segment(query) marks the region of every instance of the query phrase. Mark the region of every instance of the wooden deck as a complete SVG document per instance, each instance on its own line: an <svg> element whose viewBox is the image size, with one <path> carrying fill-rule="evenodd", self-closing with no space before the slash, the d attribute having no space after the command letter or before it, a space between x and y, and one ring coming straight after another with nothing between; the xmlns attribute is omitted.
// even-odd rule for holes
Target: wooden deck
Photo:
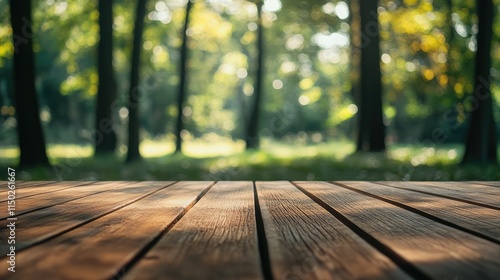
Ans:
<svg viewBox="0 0 500 280"><path fill-rule="evenodd" d="M302 279L500 279L500 182L283 182L17 182L15 216L8 217L6 182L2 184L0 200L1 236L0 279ZM9 218L16 218L16 273L8 271L8 255Z"/></svg>

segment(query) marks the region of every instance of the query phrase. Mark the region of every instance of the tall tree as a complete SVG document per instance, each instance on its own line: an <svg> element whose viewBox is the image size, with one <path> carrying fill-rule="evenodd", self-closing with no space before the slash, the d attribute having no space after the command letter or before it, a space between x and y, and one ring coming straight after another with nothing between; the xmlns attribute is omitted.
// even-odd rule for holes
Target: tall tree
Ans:
<svg viewBox="0 0 500 280"><path fill-rule="evenodd" d="M147 0L138 0L137 5L135 22L133 34L132 61L131 65L130 82L128 108L129 112L128 135L128 145L127 162L135 161L141 159L141 156L139 150L139 114L138 110L139 102L139 81L140 59L142 47L142 39L144 27L144 19L146 11L146 4Z"/></svg>
<svg viewBox="0 0 500 280"><path fill-rule="evenodd" d="M256 42L257 46L256 51L256 68L254 84L254 100L252 105L248 122L246 137L245 141L246 143L246 149L257 149L259 146L259 140L258 129L259 119L261 108L263 85L264 64L263 35L262 12L263 0L258 0L256 4L258 9L257 30L257 38Z"/></svg>
<svg viewBox="0 0 500 280"><path fill-rule="evenodd" d="M368 1L360 0L359 4L362 40L361 41L361 58L360 97L359 120L357 144L357 151L381 151L385 150L385 127L383 122L382 101L382 91L380 61L380 39L377 9L378 5L378 1Z"/></svg>
<svg viewBox="0 0 500 280"><path fill-rule="evenodd" d="M186 99L187 93L187 89L186 89L188 77L187 69L188 55L188 36L187 32L189 27L190 14L192 9L193 3L191 0L188 0L186 7L185 18L182 36L183 38L180 53L180 78L177 105L176 135L176 148L175 153L182 153L182 142L181 133L183 129L184 125L183 120L183 114L184 104Z"/></svg>
<svg viewBox="0 0 500 280"><path fill-rule="evenodd" d="M447 13L447 21L449 25L449 29L448 33L449 39L448 37L449 43L449 45L451 45L453 41L454 37L454 31L453 12L453 0L446 0L446 5L448 10Z"/></svg>
<svg viewBox="0 0 500 280"><path fill-rule="evenodd" d="M99 20L99 34L100 36L98 48L98 77L99 81L98 86L95 126L96 126L95 141L95 155L102 154L111 153L115 151L117 143L117 137L114 129L113 112L112 107L116 100L117 95L116 90L116 83L114 75L114 71L112 62L113 58L113 14L112 10L113 0L98 0Z"/></svg>
<svg viewBox="0 0 500 280"><path fill-rule="evenodd" d="M359 5L359 0L351 0L348 2L350 14L349 12L350 38L351 45L350 62L350 71L351 93L354 101L359 103L360 99L360 73L359 73L361 57L361 27Z"/></svg>
<svg viewBox="0 0 500 280"><path fill-rule="evenodd" d="M18 139L20 150L20 166L25 167L29 167L41 165L49 166L49 164L45 149L45 141L40 121L38 104L35 87L35 78L33 44L33 36L31 23L32 17L32 9L31 0L11 0L10 5L11 23L13 31L13 43L15 52L13 57L14 81L14 102L16 110Z"/></svg>
<svg viewBox="0 0 500 280"><path fill-rule="evenodd" d="M456 56L457 52L453 50L455 38L455 31L453 19L453 11L454 9L452 0L446 0L447 12L447 19L449 26L447 37L448 44L447 59L446 58L447 64L447 73L448 79L451 83L455 83L457 78L457 74L454 65L455 65L454 58L454 53ZM454 94L454 91L452 87L449 87L450 94Z"/></svg>
<svg viewBox="0 0 500 280"><path fill-rule="evenodd" d="M465 151L462 163L493 163L497 161L497 153L495 129L495 124L493 116L493 100L490 87L491 51L491 44L493 33L494 6L492 0L477 0L478 23L477 48L475 66L475 83L474 92L470 99L471 111L470 120L470 124L465 145Z"/></svg>

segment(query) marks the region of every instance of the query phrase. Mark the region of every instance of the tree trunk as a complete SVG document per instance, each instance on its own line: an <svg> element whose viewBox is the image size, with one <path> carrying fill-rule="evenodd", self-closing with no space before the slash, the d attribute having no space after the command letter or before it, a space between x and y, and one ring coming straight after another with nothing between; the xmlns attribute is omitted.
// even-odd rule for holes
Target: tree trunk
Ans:
<svg viewBox="0 0 500 280"><path fill-rule="evenodd" d="M380 65L380 39L377 9L378 5L378 1L359 1L362 39L361 48L361 58L360 97L359 120L357 146L357 151L368 151L373 152L385 150L385 127L383 122L381 72Z"/></svg>
<svg viewBox="0 0 500 280"><path fill-rule="evenodd" d="M183 39L181 48L180 53L180 75L179 90L177 104L177 109L176 136L176 148L175 153L182 153L182 140L181 133L183 129L184 125L183 120L183 109L187 94L187 89L186 89L188 77L187 69L188 55L188 37L187 32L189 25L190 14L193 4L192 0L188 0L186 7L185 21L182 35Z"/></svg>
<svg viewBox="0 0 500 280"><path fill-rule="evenodd" d="M446 0L446 3L448 11L448 16L447 14L448 19L447 19L449 26L449 31L448 31L450 46L451 44L451 43L454 39L454 35L455 29L453 23L452 17L453 13L453 0Z"/></svg>
<svg viewBox="0 0 500 280"><path fill-rule="evenodd" d="M355 103L358 104L360 103L360 76L361 50L361 27L359 7L359 0L351 0L348 2L350 11L349 16L350 34L351 48L350 67L350 71L349 75L351 84L351 95Z"/></svg>
<svg viewBox="0 0 500 280"><path fill-rule="evenodd" d="M240 108L241 128L242 126L241 137L242 139L246 139L248 129L249 121L249 112L245 94L244 91L245 81L243 78L238 89L237 96L238 101ZM251 60L250 52L248 50L244 45L241 50L247 59L247 62ZM248 73L250 73L251 69L250 64L248 68Z"/></svg>
<svg viewBox="0 0 500 280"><path fill-rule="evenodd" d="M113 58L113 40L112 27L113 23L112 0L98 0L99 18L99 32L100 38L98 48L98 74L99 80L97 98L95 127L96 125L95 142L95 155L112 153L116 150L117 138L114 128L113 113L113 107L116 101L116 84L112 62Z"/></svg>
<svg viewBox="0 0 500 280"><path fill-rule="evenodd" d="M132 61L130 79L129 99L128 108L129 112L128 135L129 133L128 142L128 152L126 161L129 162L136 161L141 159L139 148L140 139L139 134L139 114L138 110L139 102L139 80L140 58L142 47L142 39L144 27L144 19L146 11L146 4L147 0L138 0L137 3L136 16L133 35Z"/></svg>
<svg viewBox="0 0 500 280"><path fill-rule="evenodd" d="M259 142L258 127L261 108L263 76L264 72L264 61L263 57L264 53L263 48L264 40L263 36L262 13L262 9L263 1L259 1L257 4L258 11L257 34L257 54L255 79L254 90L254 101L251 109L248 126L247 127L247 133L245 141L247 150L252 149L257 149L259 146Z"/></svg>
<svg viewBox="0 0 500 280"><path fill-rule="evenodd" d="M13 55L14 85L14 102L16 110L18 139L20 150L20 167L49 166L48 159L46 155L46 149L44 136L39 117L39 110L35 87L35 75L33 45L33 36L31 22L32 9L31 0L10 0L10 6L11 20L13 32L14 56Z"/></svg>
<svg viewBox="0 0 500 280"><path fill-rule="evenodd" d="M453 48L454 44L455 32L454 24L452 19L453 11L453 0L446 0L447 5L448 15L447 13L449 27L447 40L448 40L447 63L447 67L448 85L456 83L457 74L455 70L453 58ZM448 92L450 95L454 95L453 87L448 86Z"/></svg>
<svg viewBox="0 0 500 280"><path fill-rule="evenodd" d="M477 2L478 24L479 30L477 36L477 48L475 66L475 89L473 95L467 103L472 106L471 110L469 130L466 141L465 152L462 163L493 163L497 162L497 153L495 127L493 115L493 100L490 89L491 47L491 43L493 32L493 14L495 8L491 0L482 0Z"/></svg>

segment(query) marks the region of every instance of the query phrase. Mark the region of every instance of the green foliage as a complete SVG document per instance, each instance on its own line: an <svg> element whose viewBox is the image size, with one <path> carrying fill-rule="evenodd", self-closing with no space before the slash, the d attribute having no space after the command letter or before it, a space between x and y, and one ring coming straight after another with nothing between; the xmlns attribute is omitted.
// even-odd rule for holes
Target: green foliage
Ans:
<svg viewBox="0 0 500 280"><path fill-rule="evenodd" d="M20 171L18 180L186 180L439 180L500 180L497 165L486 168L477 166L459 166L458 162L463 151L460 145L442 145L433 147L413 145L393 145L386 154L352 154L355 147L351 142L337 141L314 143L314 136L299 138L289 142L278 142L267 139L263 140L262 149L256 152L244 152L244 142L233 142L216 137L208 138L203 141L187 141L185 147L187 155L171 154L175 148L172 142L147 142L142 144L141 150L146 159L140 164L124 165L123 160L124 154L116 157L92 158L92 146L81 146L57 145L49 147L49 154L53 160L54 169L33 169ZM1 148L0 166L12 166L16 160L16 148ZM5 179L4 175L0 175L0 181Z"/></svg>
<svg viewBox="0 0 500 280"><path fill-rule="evenodd" d="M416 0L380 0L380 18L385 122L388 126L389 143L418 143L429 138L435 128L446 130L448 143L463 141L467 114L463 98L472 92L472 76L476 33L475 2L471 0L453 1L454 6L451 14L444 1ZM357 111L351 91L350 67L353 51L350 47L350 13L346 8L350 1L290 1L268 0L264 2L265 50L264 111L261 120L261 134L283 139L306 133L321 132L326 138L339 137L352 138ZM254 49L257 9L254 1L236 0L232 1L198 0L194 6L190 31L189 98L183 112L186 123L185 139L198 138L213 134L239 139L243 137L245 114L253 101L253 75L256 70ZM45 0L35 2L34 15L35 44L37 71L37 87L41 105L42 120L49 143L81 143L93 130L95 95L97 91L96 46L98 39L98 14L96 0ZM185 1L158 1L148 1L142 60L142 97L140 103L142 134L144 138L171 137L176 111L175 107L179 56ZM124 99L128 85L129 57L132 39L134 1L116 0L114 9L115 63L120 99L115 112L121 144L125 142L127 114ZM9 23L7 0L0 0L0 7L4 12L0 17L0 142L3 146L15 143L15 123L11 97L12 33ZM500 122L500 17L496 16L494 25L492 91L496 99L495 117ZM500 8L500 0L494 2Z"/></svg>

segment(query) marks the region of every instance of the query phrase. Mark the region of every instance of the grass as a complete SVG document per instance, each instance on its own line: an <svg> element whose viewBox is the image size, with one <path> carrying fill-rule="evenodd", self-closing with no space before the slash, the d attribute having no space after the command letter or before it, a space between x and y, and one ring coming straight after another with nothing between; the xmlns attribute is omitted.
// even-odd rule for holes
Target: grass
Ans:
<svg viewBox="0 0 500 280"><path fill-rule="evenodd" d="M386 153L359 154L354 152L354 145L350 142L340 141L314 144L298 143L287 143L264 140L259 151L244 151L244 143L240 141L233 141L226 139L205 139L186 142L184 146L184 155L172 154L174 150L173 143L166 141L144 141L141 146L141 154L145 157L141 163L123 164L125 149L121 148L121 153L114 156L92 158L92 147L72 145L50 145L47 152L54 168L38 168L27 170L17 170L18 180L500 180L499 166L462 166L458 164L463 152L461 145L446 145L435 147L427 147L411 145L391 145ZM0 166L15 166L18 160L19 152L16 147L0 147ZM6 180L6 172L1 172L0 179Z"/></svg>

